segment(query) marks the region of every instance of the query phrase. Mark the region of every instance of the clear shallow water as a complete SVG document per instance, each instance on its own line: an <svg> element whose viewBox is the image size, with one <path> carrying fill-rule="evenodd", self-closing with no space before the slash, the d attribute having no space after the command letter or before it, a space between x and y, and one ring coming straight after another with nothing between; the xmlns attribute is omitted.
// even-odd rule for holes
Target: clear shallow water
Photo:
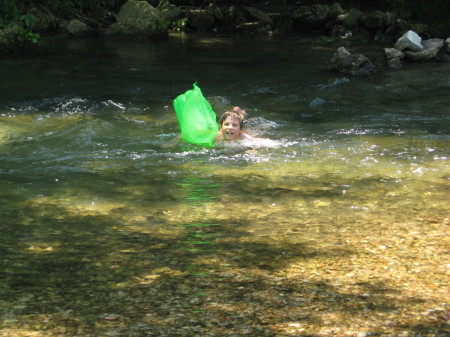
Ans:
<svg viewBox="0 0 450 337"><path fill-rule="evenodd" d="M411 224L426 231L428 221L445 222L448 211L449 148L448 144L450 69L446 63L408 64L400 71L383 70L369 79L350 78L326 71L325 64L336 48L320 48L298 38L212 37L173 35L169 41L150 45L101 41L71 41L48 56L14 60L2 60L0 88L0 199L2 270L0 289L5 297L2 314L8 326L20 323L25 315L72 310L78 304L82 313L78 315L91 323L102 313L121 310L121 294L108 309L102 291L130 291L137 284L149 284L162 275L170 275L178 287L188 287L180 275L215 278L225 270L269 265L274 257L285 262L283 256L303 248L305 256L316 256L318 248L344 251L350 237L369 234L376 228L387 230L393 224ZM163 146L179 132L171 100L190 88L195 80L218 113L237 104L249 112L246 129L258 138L252 141L219 145L210 150L183 143L169 149ZM25 299L16 306L12 304L18 296ZM195 298L187 304L198 309ZM52 305L38 298L52 298ZM45 322L60 321L55 315Z"/></svg>

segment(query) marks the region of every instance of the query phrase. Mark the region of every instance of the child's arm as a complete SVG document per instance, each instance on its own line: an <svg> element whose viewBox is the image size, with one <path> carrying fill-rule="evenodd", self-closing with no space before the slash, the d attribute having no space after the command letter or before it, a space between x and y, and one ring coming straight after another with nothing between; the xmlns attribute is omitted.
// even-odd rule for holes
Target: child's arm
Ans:
<svg viewBox="0 0 450 337"><path fill-rule="evenodd" d="M240 139L244 140L248 139L252 139L256 138L252 136L245 131L241 131L240 135Z"/></svg>
<svg viewBox="0 0 450 337"><path fill-rule="evenodd" d="M242 116L242 117L244 120L247 114L247 112L243 109L239 108L241 107L235 106L232 111L234 111L238 113Z"/></svg>

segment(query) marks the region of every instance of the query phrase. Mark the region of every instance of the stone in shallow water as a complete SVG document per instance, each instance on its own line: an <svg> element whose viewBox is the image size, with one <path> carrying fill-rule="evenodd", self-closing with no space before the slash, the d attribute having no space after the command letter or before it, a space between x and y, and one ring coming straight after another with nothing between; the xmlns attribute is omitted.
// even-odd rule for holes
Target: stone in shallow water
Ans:
<svg viewBox="0 0 450 337"><path fill-rule="evenodd" d="M388 60L395 59L402 59L405 55L403 52L395 48L384 48L384 50L386 57Z"/></svg>
<svg viewBox="0 0 450 337"><path fill-rule="evenodd" d="M309 104L310 107L317 107L325 104L326 102L326 100L322 98L316 98L312 100Z"/></svg>
<svg viewBox="0 0 450 337"><path fill-rule="evenodd" d="M427 40L423 41L424 50L420 51L406 51L405 54L406 58L407 58L412 61L418 62L422 62L427 61L437 56L438 52L442 48L444 44L444 40L442 39L429 39L431 40Z"/></svg>
<svg viewBox="0 0 450 337"><path fill-rule="evenodd" d="M339 47L337 51L329 61L328 64L328 69L357 76L364 75L369 75L375 72L375 68L371 61L368 58L361 54L351 54L343 47Z"/></svg>
<svg viewBox="0 0 450 337"><path fill-rule="evenodd" d="M400 38L399 39L394 46L395 49L402 51L406 49L409 49L415 51L419 51L423 50L423 47L421 43L422 41L421 37L415 32L411 30L410 30L406 33Z"/></svg>

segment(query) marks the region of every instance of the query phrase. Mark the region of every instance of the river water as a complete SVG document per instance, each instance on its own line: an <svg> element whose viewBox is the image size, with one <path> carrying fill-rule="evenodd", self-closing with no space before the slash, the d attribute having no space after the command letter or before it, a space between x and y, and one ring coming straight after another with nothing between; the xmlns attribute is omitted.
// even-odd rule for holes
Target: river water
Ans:
<svg viewBox="0 0 450 337"><path fill-rule="evenodd" d="M449 131L450 66L442 63L406 64L399 71L382 68L370 78L356 78L326 71L326 63L338 46L315 44L301 37L210 36L173 34L168 41L156 43L113 42L105 40L76 40L58 44L51 54L41 57L3 59L0 64L0 227L2 326L0 336L138 336L190 336L229 335L293 335L303 330L326 336L323 327L336 321L310 314L309 319L268 316L255 327L254 323L273 303L263 302L285 277L316 281L310 273L301 273L314 263L329 265L332 258L347 259L360 248L367 252L390 250L389 240L404 233L422 233L419 247L438 246L435 258L444 260L441 231L448 227ZM179 131L171 101L196 81L217 113L238 104L248 112L246 129L258 138L248 142L224 144L208 149L181 143L173 147L164 147ZM287 290L277 297L279 310L305 307ZM369 46L361 51L373 56L381 46ZM373 277L389 285L382 272ZM253 311L240 302L246 295ZM331 300L318 298L314 300L331 306ZM445 273L445 263L432 272ZM345 275L359 273L346 266ZM350 330L360 323L352 322L346 328Z"/></svg>

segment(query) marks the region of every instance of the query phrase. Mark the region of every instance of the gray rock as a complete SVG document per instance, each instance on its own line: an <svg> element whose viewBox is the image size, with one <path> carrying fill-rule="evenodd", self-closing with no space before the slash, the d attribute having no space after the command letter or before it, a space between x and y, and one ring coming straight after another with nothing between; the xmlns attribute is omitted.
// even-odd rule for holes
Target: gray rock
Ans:
<svg viewBox="0 0 450 337"><path fill-rule="evenodd" d="M444 40L442 39L434 38L436 39L423 40L422 43L424 49L433 48L437 48L439 49L443 47L444 45Z"/></svg>
<svg viewBox="0 0 450 337"><path fill-rule="evenodd" d="M316 98L312 100L309 104L310 107L315 108L323 105L326 104L326 100L322 98Z"/></svg>
<svg viewBox="0 0 450 337"><path fill-rule="evenodd" d="M251 17L257 20L257 21L265 23L271 25L273 24L273 22L269 15L258 9L253 7L245 7L245 9L249 15Z"/></svg>
<svg viewBox="0 0 450 337"><path fill-rule="evenodd" d="M421 43L422 40L420 36L415 32L411 30L410 30L402 36L398 40L394 46L394 48L399 50L402 51L406 49L409 49L413 51L419 51L423 50L423 46Z"/></svg>
<svg viewBox="0 0 450 337"><path fill-rule="evenodd" d="M339 3L336 2L331 5L329 11L329 15L330 19L335 19L340 15L344 13L344 11Z"/></svg>
<svg viewBox="0 0 450 337"><path fill-rule="evenodd" d="M293 30L293 20L291 15L287 13L271 13L271 18L273 21L273 27L279 32L289 32Z"/></svg>
<svg viewBox="0 0 450 337"><path fill-rule="evenodd" d="M383 41L389 42L393 42L395 43L404 33L408 28L408 24L405 20L399 19L394 19L396 20L391 19L391 23L385 30L383 34Z"/></svg>
<svg viewBox="0 0 450 337"><path fill-rule="evenodd" d="M346 27L349 28L353 28L359 26L361 18L362 17L364 13L356 8L353 8L347 13L342 14L337 17L337 21L341 23Z"/></svg>
<svg viewBox="0 0 450 337"><path fill-rule="evenodd" d="M219 6L212 4L209 7L209 9L213 16L218 20L222 20L224 17L224 15L221 8Z"/></svg>
<svg viewBox="0 0 450 337"><path fill-rule="evenodd" d="M21 26L15 22L12 22L7 25L4 28L0 29L0 55L3 55L16 48L15 45L17 40L20 35L20 31L22 30Z"/></svg>
<svg viewBox="0 0 450 337"><path fill-rule="evenodd" d="M379 29L387 27L390 23L391 19L389 13L384 13L380 11L373 11L375 12L368 13L363 15L360 20L362 25L366 28L376 30L374 29Z"/></svg>
<svg viewBox="0 0 450 337"><path fill-rule="evenodd" d="M97 32L86 24L77 19L73 19L68 23L67 28L67 33L72 37L79 38L88 37L92 37L97 35Z"/></svg>
<svg viewBox="0 0 450 337"><path fill-rule="evenodd" d="M242 11L235 6L227 6L229 7L224 7L222 11L223 17L224 18L220 20L221 24L221 27L225 28L227 30L233 30L239 25L245 22L246 22L244 15L243 16Z"/></svg>
<svg viewBox="0 0 450 337"><path fill-rule="evenodd" d="M450 37L448 38L447 38L445 42L447 45L447 53L450 53Z"/></svg>
<svg viewBox="0 0 450 337"><path fill-rule="evenodd" d="M121 7L119 14L118 21L109 27L105 34L111 35L124 36L129 38L142 39L149 39L165 37L168 35L168 31L167 26L159 10L152 6L147 1L130 0Z"/></svg>
<svg viewBox="0 0 450 337"><path fill-rule="evenodd" d="M164 19L165 20L172 23L179 19L182 15L182 11L179 7L169 3L170 2L164 2L162 6L157 8L160 10L161 14Z"/></svg>
<svg viewBox="0 0 450 337"><path fill-rule="evenodd" d="M214 16L210 11L198 9L193 9L195 10L188 10L186 13L187 19L188 17L188 22L189 26L194 28L199 31L205 31L209 29L215 22L215 20Z"/></svg>
<svg viewBox="0 0 450 337"><path fill-rule="evenodd" d="M310 30L319 29L323 28L326 22L331 19L335 12L335 9L332 10L330 6L326 5L316 4L311 6L302 6L298 7L294 13L293 18L293 24L295 29L300 31L305 30Z"/></svg>
<svg viewBox="0 0 450 337"><path fill-rule="evenodd" d="M328 69L352 75L359 76L365 76L373 74L375 72L375 68L371 61L368 58L361 54L356 54L352 55L343 47L339 47L337 51L329 61L328 64Z"/></svg>
<svg viewBox="0 0 450 337"><path fill-rule="evenodd" d="M424 49L420 51L405 51L405 57L409 60L416 62L424 62L435 58L444 44L444 39L429 39L431 40L426 40L422 42Z"/></svg>
<svg viewBox="0 0 450 337"><path fill-rule="evenodd" d="M401 51L397 49L393 48L384 48L385 55L388 60L395 59L400 59L404 58L405 54Z"/></svg>
<svg viewBox="0 0 450 337"><path fill-rule="evenodd" d="M398 69L400 69L402 66L402 60L399 58L393 58L388 60L387 64L389 68Z"/></svg>
<svg viewBox="0 0 450 337"><path fill-rule="evenodd" d="M332 37L336 37L347 38L352 36L353 34L353 32L347 28L342 25L338 24L333 24L329 29L329 33L330 33Z"/></svg>

